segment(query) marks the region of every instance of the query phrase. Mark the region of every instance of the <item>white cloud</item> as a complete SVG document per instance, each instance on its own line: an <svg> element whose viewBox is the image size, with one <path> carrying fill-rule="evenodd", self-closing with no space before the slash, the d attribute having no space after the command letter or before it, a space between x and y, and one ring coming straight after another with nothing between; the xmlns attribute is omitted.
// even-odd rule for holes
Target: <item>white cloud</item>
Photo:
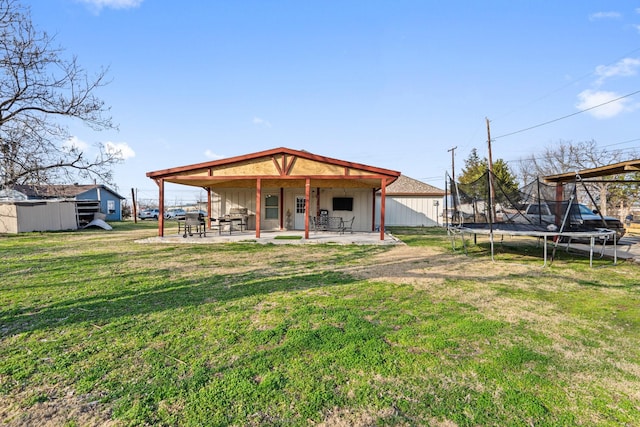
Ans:
<svg viewBox="0 0 640 427"><path fill-rule="evenodd" d="M578 94L579 101L575 106L580 110L586 110L592 107L593 109L587 112L594 117L600 119L605 119L613 117L625 111L632 110L628 105L628 98L624 98L613 102L608 102L620 97L620 95L614 92L606 91L600 91L588 89ZM608 103L597 108L593 108L604 103Z"/></svg>
<svg viewBox="0 0 640 427"><path fill-rule="evenodd" d="M613 65L601 65L596 68L595 73L599 78L596 83L601 84L608 78L621 76L622 77L636 76L638 68L640 68L640 59L636 58L625 58Z"/></svg>
<svg viewBox="0 0 640 427"><path fill-rule="evenodd" d="M81 2L88 5L97 12L101 11L103 8L122 9L126 9L138 7L142 4L143 0L77 0Z"/></svg>
<svg viewBox="0 0 640 427"><path fill-rule="evenodd" d="M594 13L589 16L589 21L594 21L604 19L617 19L621 18L622 15L617 12L611 11L609 12L600 12Z"/></svg>
<svg viewBox="0 0 640 427"><path fill-rule="evenodd" d="M224 156L217 154L212 151L208 149L206 149L204 154L205 156L206 157L213 160L216 160L224 158Z"/></svg>
<svg viewBox="0 0 640 427"><path fill-rule="evenodd" d="M62 143L62 148L69 151L76 149L80 151L86 151L89 147L90 145L74 136L67 140Z"/></svg>
<svg viewBox="0 0 640 427"><path fill-rule="evenodd" d="M264 126L270 128L271 128L271 123L268 121L258 117L254 117L253 119L253 123L256 125Z"/></svg>
<svg viewBox="0 0 640 427"><path fill-rule="evenodd" d="M109 141L105 143L105 148L106 152L110 154L114 154L124 160L135 157L135 152L128 144L124 142L116 143Z"/></svg>

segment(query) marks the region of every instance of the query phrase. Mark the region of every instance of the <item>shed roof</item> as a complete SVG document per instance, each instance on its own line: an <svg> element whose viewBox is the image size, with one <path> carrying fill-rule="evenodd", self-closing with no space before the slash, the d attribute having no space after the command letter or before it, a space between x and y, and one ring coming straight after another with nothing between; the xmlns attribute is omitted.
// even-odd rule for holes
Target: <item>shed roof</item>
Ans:
<svg viewBox="0 0 640 427"><path fill-rule="evenodd" d="M71 185L14 185L12 189L26 195L28 198L74 198L82 194L97 188L103 189L124 200L124 198L109 188L103 185L98 185L94 184L90 185L85 185L73 184Z"/></svg>
<svg viewBox="0 0 640 427"><path fill-rule="evenodd" d="M386 195L399 196L444 196L445 192L438 188L415 179L401 174L396 181L387 187L386 191Z"/></svg>

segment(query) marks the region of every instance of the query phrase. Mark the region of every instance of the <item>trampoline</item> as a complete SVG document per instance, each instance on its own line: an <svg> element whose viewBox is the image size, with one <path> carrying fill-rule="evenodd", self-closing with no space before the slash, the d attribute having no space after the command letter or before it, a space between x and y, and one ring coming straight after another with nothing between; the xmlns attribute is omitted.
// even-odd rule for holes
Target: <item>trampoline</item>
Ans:
<svg viewBox="0 0 640 427"><path fill-rule="evenodd" d="M514 224L504 223L498 224L476 223L468 223L463 225L453 226L449 228L453 236L460 234L465 254L467 253L465 234L474 235L485 235L489 236L491 252L491 259L494 260L494 236L499 235L535 237L543 240L543 267L548 265L548 244L550 237L553 241L554 245L552 254L554 255L559 243L563 238L567 240L567 252L569 249L572 239L589 241L589 255L590 265L592 268L596 242L599 242L602 246L600 253L600 259L604 254L605 245L612 240L613 243L614 265L617 264L617 250L616 233L614 230L600 229L589 231L568 231L564 232L556 231L550 231L543 227L530 224Z"/></svg>
<svg viewBox="0 0 640 427"><path fill-rule="evenodd" d="M544 241L544 267L549 263L548 246L550 238L553 243L552 262L560 241L567 242L567 253L573 241L588 241L590 266L592 266L597 243L603 245L599 257L604 257L605 245L613 243L614 264L617 264L617 243L620 221L614 218L605 217L579 203L578 200L590 200L594 206L595 202L584 185L578 193L579 174L574 183L561 185L550 185L541 183L539 179L521 188L517 188L501 182L488 171L483 176L471 183L459 183L449 180L452 198L451 223L448 228L452 237L452 245L455 251L455 237L460 234L465 252L467 254L466 235L480 235L489 235L491 251L491 259L494 260L494 236L523 236L534 237ZM592 215L585 215L585 210Z"/></svg>

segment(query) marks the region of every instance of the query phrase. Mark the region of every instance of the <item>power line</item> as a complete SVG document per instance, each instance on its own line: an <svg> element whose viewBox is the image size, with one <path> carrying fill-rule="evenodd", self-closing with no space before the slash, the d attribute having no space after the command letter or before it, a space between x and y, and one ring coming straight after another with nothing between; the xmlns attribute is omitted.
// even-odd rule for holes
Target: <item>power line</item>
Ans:
<svg viewBox="0 0 640 427"><path fill-rule="evenodd" d="M640 141L640 138L636 138L634 139L628 140L616 143L613 143L601 146L602 147L610 147L610 146L626 144L632 142ZM633 148L632 146L631 148Z"/></svg>
<svg viewBox="0 0 640 427"><path fill-rule="evenodd" d="M516 131L498 136L492 139L495 140L520 133L540 127L574 116L600 107L620 100L640 93L640 89L636 91L622 96L583 110L564 116L542 123L526 128Z"/></svg>
<svg viewBox="0 0 640 427"><path fill-rule="evenodd" d="M588 77L593 76L596 72L595 70L587 73L576 79L574 79L562 86L543 95L538 98L531 101L506 113L501 115L497 119L501 120L503 118L511 114L521 108L526 106L531 105L565 89L572 86ZM640 48L636 48L622 55L610 62L604 65L607 67L622 60L639 51L640 51Z"/></svg>
<svg viewBox="0 0 640 427"><path fill-rule="evenodd" d="M530 157L523 158L508 160L502 160L506 163L518 163L527 162L531 160L542 160L545 158L541 156L532 156ZM629 147L625 148L622 148L611 151L621 153L627 151L635 152L640 149L640 147ZM599 148L607 147L640 140L640 138L636 139L618 143L610 144L602 146Z"/></svg>

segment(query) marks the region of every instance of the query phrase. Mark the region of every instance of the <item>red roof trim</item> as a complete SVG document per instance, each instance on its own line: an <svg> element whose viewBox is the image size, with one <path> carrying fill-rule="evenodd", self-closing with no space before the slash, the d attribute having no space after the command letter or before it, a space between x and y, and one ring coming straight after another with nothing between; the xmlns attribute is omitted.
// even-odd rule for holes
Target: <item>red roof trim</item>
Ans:
<svg viewBox="0 0 640 427"><path fill-rule="evenodd" d="M400 175L400 172L337 159L313 154L305 151L291 149L283 147L258 152L229 158L161 170L147 172L147 177L152 178L160 178L174 175L178 173L196 170L228 165L254 159L274 156L280 154L312 160L351 168L364 170L376 174L381 174L386 176L390 176L395 178Z"/></svg>

